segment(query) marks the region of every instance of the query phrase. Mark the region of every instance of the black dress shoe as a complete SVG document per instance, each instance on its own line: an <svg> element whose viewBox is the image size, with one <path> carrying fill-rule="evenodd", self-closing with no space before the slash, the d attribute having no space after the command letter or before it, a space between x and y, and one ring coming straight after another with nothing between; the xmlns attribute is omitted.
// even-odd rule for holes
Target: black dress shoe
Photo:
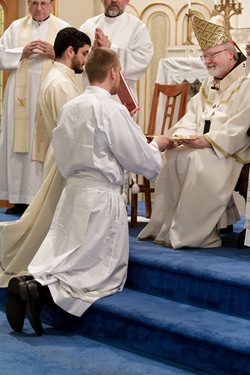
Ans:
<svg viewBox="0 0 250 375"><path fill-rule="evenodd" d="M22 215L24 213L28 206L27 204L15 204L13 207L9 208L5 211L5 214L13 215L11 214Z"/></svg>
<svg viewBox="0 0 250 375"><path fill-rule="evenodd" d="M234 233L233 232L233 225L229 225L225 228L221 228L220 230L220 234Z"/></svg>
<svg viewBox="0 0 250 375"><path fill-rule="evenodd" d="M246 229L244 229L239 233L238 238L238 243L237 241L238 248L242 248L249 247L244 244L245 241Z"/></svg>
<svg viewBox="0 0 250 375"><path fill-rule="evenodd" d="M42 336L43 332L43 327L40 318L41 311L42 311L45 304L43 299L39 293L38 291L38 287L39 283L37 281L33 280L28 280L30 281L21 282L18 284L19 292L21 296L22 300L26 302L26 311L31 325L34 330L37 334L38 336Z"/></svg>
<svg viewBox="0 0 250 375"><path fill-rule="evenodd" d="M6 316L9 323L12 329L17 332L21 332L23 328L25 316L26 308L26 302L23 301L19 293L19 289L18 286L20 282L22 282L33 279L33 277L31 276L23 276L19 277L15 277L10 280L8 286L8 293L6 305Z"/></svg>

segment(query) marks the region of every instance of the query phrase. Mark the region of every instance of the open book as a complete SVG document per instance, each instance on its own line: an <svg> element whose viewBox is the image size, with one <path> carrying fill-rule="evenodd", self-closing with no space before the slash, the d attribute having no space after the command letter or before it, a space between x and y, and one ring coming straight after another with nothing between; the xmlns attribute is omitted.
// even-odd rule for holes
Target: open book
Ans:
<svg viewBox="0 0 250 375"><path fill-rule="evenodd" d="M117 94L122 104L124 104L127 108L129 112L130 112L135 109L139 109L138 104L126 81L124 76L122 72L120 70L120 85Z"/></svg>

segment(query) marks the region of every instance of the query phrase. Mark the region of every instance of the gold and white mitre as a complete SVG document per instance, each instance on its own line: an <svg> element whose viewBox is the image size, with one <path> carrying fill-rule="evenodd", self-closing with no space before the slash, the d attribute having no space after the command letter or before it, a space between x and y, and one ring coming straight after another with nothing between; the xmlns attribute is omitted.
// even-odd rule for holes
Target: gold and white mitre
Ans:
<svg viewBox="0 0 250 375"><path fill-rule="evenodd" d="M193 21L192 23L194 32L199 44L202 51L227 42L232 41L232 36L231 38L230 32L226 24L225 19L221 14L214 15L208 22L196 16L193 17Z"/></svg>

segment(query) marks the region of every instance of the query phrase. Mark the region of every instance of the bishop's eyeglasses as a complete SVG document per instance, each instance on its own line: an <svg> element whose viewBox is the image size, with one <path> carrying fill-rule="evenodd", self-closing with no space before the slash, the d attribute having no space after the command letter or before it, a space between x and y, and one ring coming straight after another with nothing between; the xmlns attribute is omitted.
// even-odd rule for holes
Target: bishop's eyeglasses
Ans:
<svg viewBox="0 0 250 375"><path fill-rule="evenodd" d="M227 48L228 49L224 49L214 53L203 55L200 56L201 60L203 61L207 58L211 60L213 60L217 55L218 54L227 50L229 49Z"/></svg>

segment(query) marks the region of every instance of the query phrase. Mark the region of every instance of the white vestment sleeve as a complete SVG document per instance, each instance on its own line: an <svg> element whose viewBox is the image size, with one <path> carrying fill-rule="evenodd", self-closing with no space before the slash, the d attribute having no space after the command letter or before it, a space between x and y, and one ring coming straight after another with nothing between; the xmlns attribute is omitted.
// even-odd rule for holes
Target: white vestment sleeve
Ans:
<svg viewBox="0 0 250 375"><path fill-rule="evenodd" d="M12 42L13 44L12 26L12 24L4 33L1 39L0 40L0 69L5 71L14 69L18 68L23 49L22 47L13 47Z"/></svg>

